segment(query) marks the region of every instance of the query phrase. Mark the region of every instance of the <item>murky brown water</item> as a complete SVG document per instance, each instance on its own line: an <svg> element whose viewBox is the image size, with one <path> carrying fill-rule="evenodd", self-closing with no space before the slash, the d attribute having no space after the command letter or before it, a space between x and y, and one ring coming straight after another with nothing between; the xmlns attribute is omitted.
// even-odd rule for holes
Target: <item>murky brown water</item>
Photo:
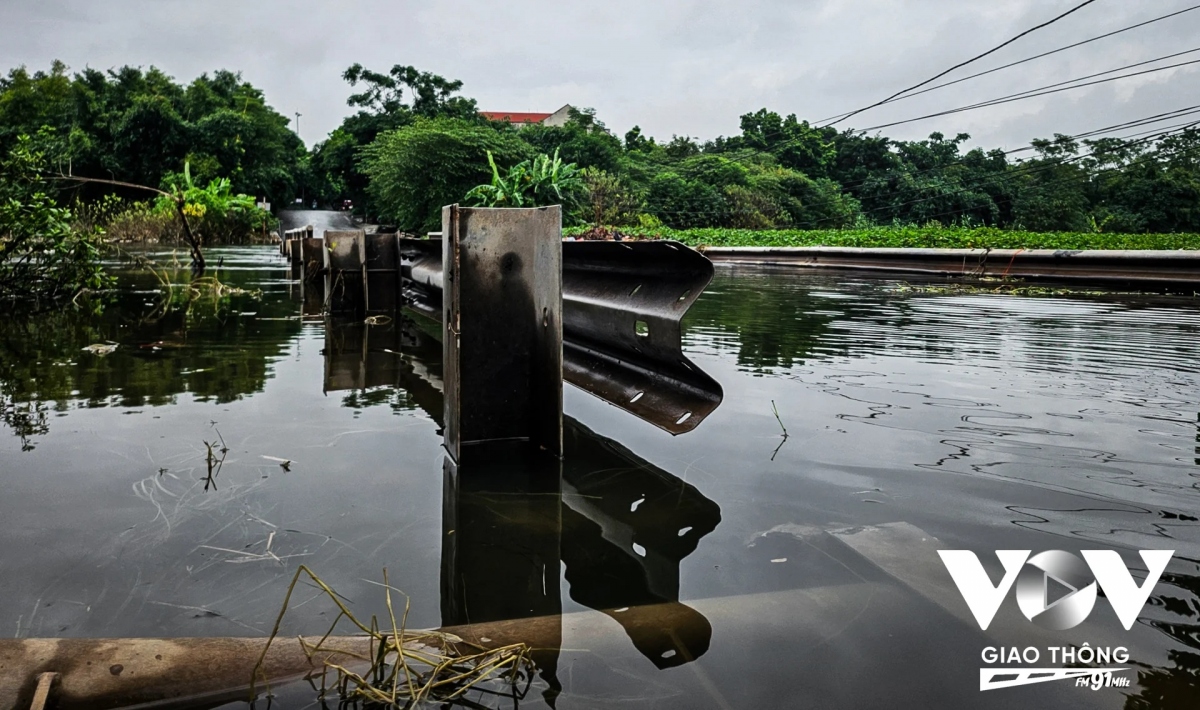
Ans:
<svg viewBox="0 0 1200 710"><path fill-rule="evenodd" d="M263 296L163 311L146 281L128 280L119 302L98 318L66 313L0 322L0 486L0 632L21 637L266 635L298 563L309 565L366 616L383 613L382 568L411 597L411 627L563 614L554 648L542 649L540 675L521 706L581 707L1195 707L1200 683L1200 302L1190 297L944 295L901 290L897 280L842 273L718 269L718 277L685 321L687 355L723 384L726 401L696 432L676 438L568 386L569 442L559 487L536 485L519 465L451 472L440 447L440 345L406 324L331 327L298 319L298 291L269 247L214 250L222 280L263 290ZM972 549L999 580L995 549L1117 549L1140 578L1139 549L1175 549L1175 556L1134 628L1126 632L1102 597L1086 622L1067 632L1047 632L1022 617L1011 594L986 633L973 623L935 550ZM1084 689L1070 680L979 692L982 648L1084 643L1130 648L1129 688ZM336 610L309 589L286 617L286 633L324 633ZM279 690L284 708L313 703L310 690ZM108 341L119 347L104 357L81 349Z"/></svg>

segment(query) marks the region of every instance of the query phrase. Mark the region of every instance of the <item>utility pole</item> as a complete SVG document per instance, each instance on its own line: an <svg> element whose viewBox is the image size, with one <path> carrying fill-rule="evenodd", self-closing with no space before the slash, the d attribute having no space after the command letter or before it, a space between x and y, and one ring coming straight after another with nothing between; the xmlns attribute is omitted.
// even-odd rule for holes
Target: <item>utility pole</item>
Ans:
<svg viewBox="0 0 1200 710"><path fill-rule="evenodd" d="M300 118L302 114L299 112L295 112L296 122L296 127L295 131L298 137L300 136Z"/></svg>

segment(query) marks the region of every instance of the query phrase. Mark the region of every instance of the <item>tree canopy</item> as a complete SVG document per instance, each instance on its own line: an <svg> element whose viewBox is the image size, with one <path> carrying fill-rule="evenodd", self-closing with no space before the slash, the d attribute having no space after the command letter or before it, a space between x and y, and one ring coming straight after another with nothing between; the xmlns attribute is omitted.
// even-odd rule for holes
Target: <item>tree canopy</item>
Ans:
<svg viewBox="0 0 1200 710"><path fill-rule="evenodd" d="M492 174L488 159L489 151L499 165L513 165L531 157L534 150L512 132L499 131L479 123L456 118L418 118L412 125L383 133L362 151L362 166L370 181L370 193L381 215L393 220L402 229L409 231L437 230L441 225L441 207L458 202L475 186L490 181Z"/></svg>
<svg viewBox="0 0 1200 710"><path fill-rule="evenodd" d="M925 140L903 141L880 135L820 126L763 108L742 115L738 133L705 141L678 134L658 141L635 126L619 138L589 108L572 109L566 125L519 127L483 118L460 82L401 63L381 72L354 63L342 75L354 91L347 101L351 112L331 134L306 154L286 119L267 104L262 92L231 71L218 71L182 85L156 68L85 69L72 74L58 61L45 71L11 70L0 82L0 155L8 153L19 135L35 135L47 126L55 140L43 152L63 172L154 185L169 184L188 162L198 182L226 178L235 193L267 196L280 205L299 193L329 205L352 199L358 212L417 231L435 226L441 205L457 201L490 177L489 150L503 176L533 157L556 155L579 170L585 188L566 218L577 223L601 220L646 226L820 229L875 225L963 225L1017 229L1107 232L1200 232L1200 131L1193 127L1137 138L1051 136L1016 152L970 147L968 134L932 132Z"/></svg>
<svg viewBox="0 0 1200 710"><path fill-rule="evenodd" d="M65 64L55 61L48 71L31 72L19 66L0 79L0 155L12 149L20 135L34 135L47 126L58 139L50 155L55 169L78 176L116 180L157 187L182 170L186 161L198 181L228 178L234 191L263 197L280 203L292 200L305 152L301 141L290 128L289 120L267 104L262 91L242 79L240 74L224 70L202 75L185 85L157 69L126 66L106 71L88 68L71 75Z"/></svg>

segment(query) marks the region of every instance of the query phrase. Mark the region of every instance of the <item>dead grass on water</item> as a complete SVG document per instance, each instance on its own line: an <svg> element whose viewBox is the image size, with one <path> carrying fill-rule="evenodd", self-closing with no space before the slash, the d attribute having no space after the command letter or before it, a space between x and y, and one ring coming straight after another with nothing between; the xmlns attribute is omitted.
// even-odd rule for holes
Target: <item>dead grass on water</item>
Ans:
<svg viewBox="0 0 1200 710"><path fill-rule="evenodd" d="M323 646L344 619L370 638L370 656L353 655L368 668L361 673L325 659L320 690L323 699L330 690L326 685L326 677L332 672L337 675L334 689L342 704L410 708L427 703L453 703L473 689L492 695L520 700L526 694L534 672L530 646L520 643L489 649L469 643L454 635L438 631L410 631L405 628L410 605L406 595L403 613L397 618L392 599L392 588L385 568L383 584L389 627L381 628L375 616L367 625L355 617L338 594L306 566L300 565L292 579L270 636L253 670L251 694L253 699L258 681L266 681L263 665L271 644L277 636L293 592L302 575L306 575L340 610L322 639L314 645L300 637L299 641L310 661L327 648ZM340 649L336 649L340 655L350 655Z"/></svg>

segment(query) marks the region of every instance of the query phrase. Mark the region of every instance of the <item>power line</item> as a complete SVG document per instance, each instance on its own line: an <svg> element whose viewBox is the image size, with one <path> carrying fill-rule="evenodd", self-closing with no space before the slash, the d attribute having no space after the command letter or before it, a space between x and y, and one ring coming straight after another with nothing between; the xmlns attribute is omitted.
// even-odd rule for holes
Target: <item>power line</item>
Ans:
<svg viewBox="0 0 1200 710"><path fill-rule="evenodd" d="M1067 137L1074 139L1086 138L1114 131L1146 125L1173 119L1200 112L1200 104L1195 105L1091 130ZM963 165L967 162L967 155L959 159L946 164L915 171L900 171L898 175L921 176ZM895 175L895 170L889 170L882 175L873 175L863 179L839 184L842 189L858 187L880 177ZM1037 145L1032 143L1016 148L998 151L1005 157L1036 149ZM1193 124L1189 123L1182 123L1171 126L1155 128L1145 133L1152 133ZM1142 133L1119 137L1123 140L1138 137ZM1014 161L1014 165L1021 161Z"/></svg>
<svg viewBox="0 0 1200 710"><path fill-rule="evenodd" d="M1200 51L1200 47L1195 48L1154 58L1075 78L1012 94L1001 98L1009 98L1057 87L1080 82L1093 78L1166 60ZM1170 65L1159 69L1171 68ZM991 103L989 99L984 105Z"/></svg>
<svg viewBox="0 0 1200 710"><path fill-rule="evenodd" d="M1073 138L1085 138L1096 134L1154 123L1196 113L1200 110L1200 105L1195 105L1158 114L1113 125L1102 129L1098 129L1073 135Z"/></svg>
<svg viewBox="0 0 1200 710"><path fill-rule="evenodd" d="M1199 9L1200 5L1195 5L1190 7L1087 39L1035 55L951 81L943 83L881 102L879 105L907 99L919 95L1022 64L1119 34ZM849 117L853 112L821 119L817 123Z"/></svg>
<svg viewBox="0 0 1200 710"><path fill-rule="evenodd" d="M974 62L995 52L1029 34L1050 25L1091 4L1096 0L1086 0L1067 11L1049 20L1024 31L995 47L967 60L953 66L926 80L898 92L880 101L852 112L840 118L825 125L831 126L857 114L893 100L900 96L933 82L957 69Z"/></svg>
<svg viewBox="0 0 1200 710"><path fill-rule="evenodd" d="M909 119L891 122L870 127L860 130L869 131L924 120L930 118L962 112L979 108L993 106L1020 100L1037 97L1133 77L1179 67L1200 63L1200 59L1178 63L1109 78L1034 93L1025 92L971 105L955 108Z"/></svg>
<svg viewBox="0 0 1200 710"><path fill-rule="evenodd" d="M1078 42L966 77L939 85L895 99L888 99L876 105L900 100L931 91L937 88L954 84L1053 54L1119 34L1199 9L1200 5L1195 5L1174 12L1121 28ZM817 125L833 119L840 120L857 112L850 112L819 120L812 124L813 128L818 130L834 124ZM756 137L765 140L783 135L787 132L782 128L771 131L763 131ZM801 138L773 147L773 151L805 140Z"/></svg>

